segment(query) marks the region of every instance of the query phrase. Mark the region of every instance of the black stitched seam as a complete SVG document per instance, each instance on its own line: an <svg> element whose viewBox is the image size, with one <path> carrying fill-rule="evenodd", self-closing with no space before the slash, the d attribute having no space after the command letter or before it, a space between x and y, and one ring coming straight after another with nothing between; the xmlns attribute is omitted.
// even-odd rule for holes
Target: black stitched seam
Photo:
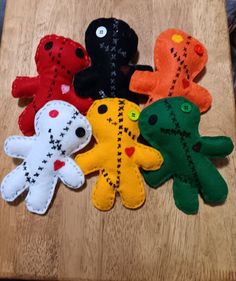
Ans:
<svg viewBox="0 0 236 281"><path fill-rule="evenodd" d="M57 66L54 70L54 75L51 81L50 85L48 89L47 101L49 101L51 98L53 94L53 93L56 83L58 76L58 70ZM71 75L71 71L68 69L66 69L64 65L61 65L62 52L64 48L65 47L61 46L59 49L59 53L58 51L56 58L54 57L50 58L53 60L57 59L58 68L60 64L61 66L61 68L69 75ZM65 41L61 43L63 44L61 45L65 45L68 40L66 38ZM50 53L49 52L49 57L51 57Z"/></svg>
<svg viewBox="0 0 236 281"><path fill-rule="evenodd" d="M197 185L200 185L198 174L193 161L191 155L188 145L185 141L185 137L180 135L180 141L182 145L183 150L184 150L186 158L192 172L193 179L194 179ZM173 109L172 108L171 103L170 105L166 98L164 101L164 103L167 109L167 111L170 111L170 116L172 115L174 116L176 121L175 122L172 120L173 123L176 128L180 128L180 126L179 122L178 122Z"/></svg>
<svg viewBox="0 0 236 281"><path fill-rule="evenodd" d="M179 129L174 129L164 128L160 128L161 132L165 134L171 135L175 135L175 136L177 135L182 136L186 138L190 138L191 137L191 133L184 130L182 131ZM172 119L173 123L175 119Z"/></svg>
<svg viewBox="0 0 236 281"><path fill-rule="evenodd" d="M101 172L102 174L106 179L110 186L113 186L113 188L118 188L120 183L121 166L122 158L122 149L121 142L122 144L123 125L123 115L125 104L125 100L120 100L119 98L118 103L118 116L121 118L118 118L118 122L119 128L118 126L117 141L117 150L116 171L117 175L116 179L116 183L112 182L112 180L108 177L108 173L107 173L104 168Z"/></svg>
<svg viewBox="0 0 236 281"><path fill-rule="evenodd" d="M65 135L65 131L63 134L63 136L62 137L60 132L59 135L60 137L61 135L61 139L54 139L53 135L51 133L52 130L50 129L48 130L49 136L48 144L52 143L51 149L56 150L61 152L61 155L65 155L65 153L66 151L62 149L62 145L60 144L62 140ZM30 177L28 176L30 179L26 180L30 183L33 183L37 180L33 177L39 177L40 175L40 171L42 171L48 161L47 159L51 158L53 155L52 151L48 151L47 153L46 151L45 157L41 162L40 167L39 165L34 174L33 172L33 176ZM75 119L77 115L78 117L78 113L79 112L75 111L72 116L70 120L65 124L69 125L66 127L70 127ZM22 169L26 171L25 173L30 172L27 170L26 163L25 161L23 164L24 168ZM25 175L26 177L27 178L27 175ZM70 129L66 130L69 131L69 130ZM67 123L69 122L70 124Z"/></svg>
<svg viewBox="0 0 236 281"><path fill-rule="evenodd" d="M188 35L186 43L183 49L183 54L181 55L185 57L185 58L181 60L180 56L177 57L177 51L176 53L173 47L172 49L171 47L170 52L175 60L176 60L178 64L178 68L174 80L173 78L172 83L168 93L168 96L172 96L173 94L173 92L172 92L174 89L177 81L180 75L183 65L184 64L184 68L187 76L187 79L190 79L189 71L186 63L185 65L184 63L186 58L187 56L187 50L189 45L192 38L193 37L189 36Z"/></svg>
<svg viewBox="0 0 236 281"><path fill-rule="evenodd" d="M133 140L135 140L137 138L135 134L131 134L133 133L126 127L124 129L123 127L123 132Z"/></svg>

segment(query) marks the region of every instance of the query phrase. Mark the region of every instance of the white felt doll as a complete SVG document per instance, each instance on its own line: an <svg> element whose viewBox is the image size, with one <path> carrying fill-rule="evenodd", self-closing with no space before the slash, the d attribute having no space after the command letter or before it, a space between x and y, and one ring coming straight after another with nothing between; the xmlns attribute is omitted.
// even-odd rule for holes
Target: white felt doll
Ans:
<svg viewBox="0 0 236 281"><path fill-rule="evenodd" d="M4 149L7 155L25 160L21 164L4 178L1 185L1 193L3 199L10 202L15 200L24 190L29 190L25 200L27 208L30 211L39 214L44 214L47 210L52 199L58 178L67 186L74 189L78 188L84 184L84 176L81 170L69 156L76 151L80 150L88 144L90 140L92 132L91 127L87 119L73 106L66 102L54 100L47 103L42 109L38 111L35 117L35 127L36 135L31 137L17 136L10 136L5 142Z"/></svg>

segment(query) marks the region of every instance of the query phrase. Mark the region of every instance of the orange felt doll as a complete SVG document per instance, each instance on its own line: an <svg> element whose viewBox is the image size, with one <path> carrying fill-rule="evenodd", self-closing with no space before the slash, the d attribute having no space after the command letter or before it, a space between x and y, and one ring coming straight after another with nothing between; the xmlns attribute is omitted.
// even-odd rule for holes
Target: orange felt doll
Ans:
<svg viewBox="0 0 236 281"><path fill-rule="evenodd" d="M205 65L208 57L206 48L196 39L183 31L176 29L168 29L160 34L156 41L154 52L154 61L156 69L156 72L140 71L135 71L130 82L130 90L138 93L150 96L145 106L147 106L157 100L168 97L175 96L183 96L198 106L201 112L207 111L211 105L212 100L211 96L207 90L194 82L194 78L201 72Z"/></svg>

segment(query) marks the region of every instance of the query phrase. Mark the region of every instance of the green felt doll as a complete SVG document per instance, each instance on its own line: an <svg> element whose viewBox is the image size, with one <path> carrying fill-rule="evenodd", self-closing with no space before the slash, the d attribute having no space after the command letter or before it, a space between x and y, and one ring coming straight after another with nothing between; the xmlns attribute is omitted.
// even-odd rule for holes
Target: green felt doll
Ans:
<svg viewBox="0 0 236 281"><path fill-rule="evenodd" d="M224 136L210 137L200 136L198 129L200 118L200 112L197 106L182 97L173 97L159 100L144 109L139 118L139 127L142 135L150 145L159 150L163 156L164 162L161 168L156 171L143 171L145 181L152 187L156 188L170 178L173 178L173 193L176 206L185 213L189 214L193 214L197 213L199 205L198 200L198 193L200 193L206 203L213 204L221 204L226 200L228 189L226 183L209 158L221 158L225 157L231 153L233 149L233 144L230 138Z"/></svg>

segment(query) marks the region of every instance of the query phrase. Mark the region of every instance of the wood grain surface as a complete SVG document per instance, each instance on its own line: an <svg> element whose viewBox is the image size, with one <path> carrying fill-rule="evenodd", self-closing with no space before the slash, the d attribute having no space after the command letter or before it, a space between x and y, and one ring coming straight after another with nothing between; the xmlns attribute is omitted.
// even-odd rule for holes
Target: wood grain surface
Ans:
<svg viewBox="0 0 236 281"><path fill-rule="evenodd" d="M97 177L90 177L86 187L82 191L74 192L60 184L53 205L46 216L33 215L27 211L22 200L10 205L0 199L0 278L9 278L98 281L102 280L121 281L190 281L194 280L209 281L219 281L236 280L236 210L235 153L226 160L216 161L217 166L229 185L229 194L227 202L221 206L213 207L205 205L200 198L200 209L198 215L188 216L177 210L174 204L170 181L157 190L146 187L147 197L145 205L141 209L134 211L123 208L118 197L114 208L108 212L100 212L92 206L90 198L91 188ZM199 83L208 89L213 97L213 108L201 118L200 132L205 135L230 135L235 142L235 105L232 88L225 4L223 0L54 0L8 0L0 52L0 83L1 87L0 120L0 146L8 135L20 133L17 124L17 119L23 105L11 97L11 83L17 75L36 75L34 59L36 47L41 37L50 32L69 37L84 44L84 32L90 21L98 17L116 17L125 20L132 26L139 36L139 63L153 64L153 49L155 38L160 32L169 27L177 27L189 32L205 44L210 55L205 74ZM1 179L19 163L8 157L1 152L0 173Z"/></svg>

